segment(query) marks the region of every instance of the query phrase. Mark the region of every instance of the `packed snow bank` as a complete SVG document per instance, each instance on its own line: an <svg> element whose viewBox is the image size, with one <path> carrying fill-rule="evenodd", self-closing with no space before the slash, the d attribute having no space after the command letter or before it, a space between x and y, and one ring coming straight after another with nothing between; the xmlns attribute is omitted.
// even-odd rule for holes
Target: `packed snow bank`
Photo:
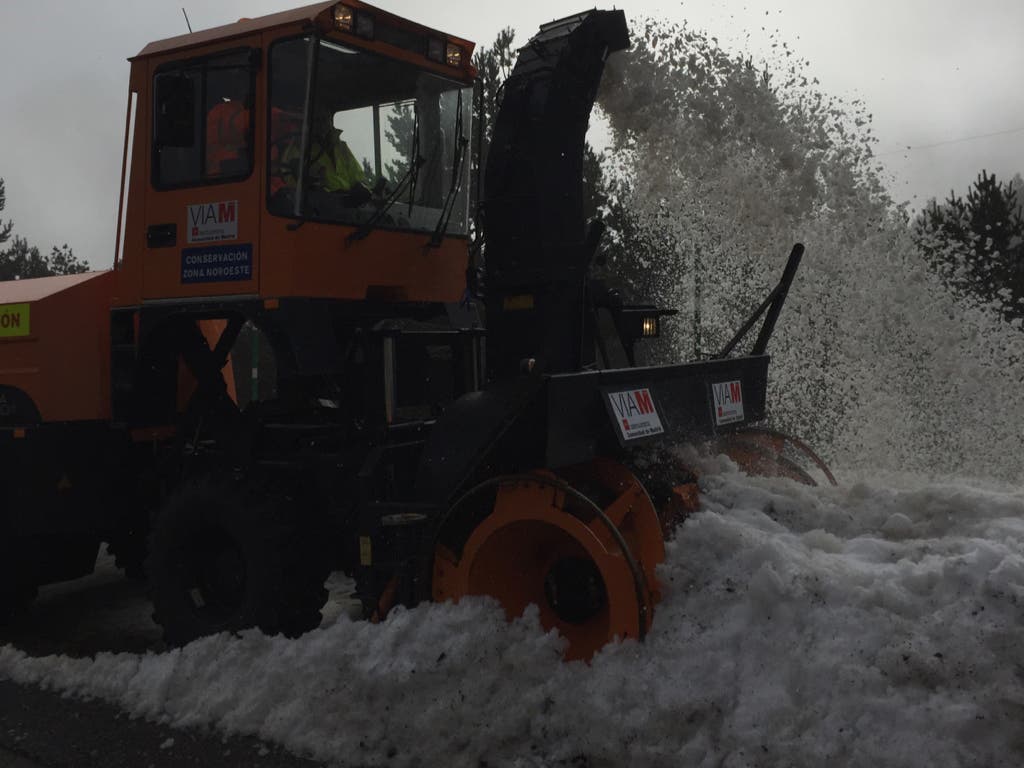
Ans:
<svg viewBox="0 0 1024 768"><path fill-rule="evenodd" d="M606 648L590 665L559 662L560 639L540 631L534 613L508 626L495 604L482 600L397 612L379 627L339 617L335 623L296 641L247 634L209 638L165 654L30 658L10 646L0 649L0 677L114 701L131 713L180 725L208 725L226 732L254 734L316 758L348 765L546 765L585 757L588 765L998 766L1024 764L1024 645L1021 641L1024 595L1024 493L962 486L923 485L896 490L862 482L848 487L810 489L780 480L751 480L726 467L705 477L704 511L690 518L670 545L662 574L665 596L646 644L628 643Z"/></svg>

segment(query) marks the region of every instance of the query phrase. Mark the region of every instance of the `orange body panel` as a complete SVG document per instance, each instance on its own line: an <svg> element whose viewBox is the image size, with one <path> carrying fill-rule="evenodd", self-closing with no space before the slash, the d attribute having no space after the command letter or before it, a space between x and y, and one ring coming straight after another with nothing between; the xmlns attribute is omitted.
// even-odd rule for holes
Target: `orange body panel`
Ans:
<svg viewBox="0 0 1024 768"><path fill-rule="evenodd" d="M374 298L391 301L458 301L464 291L468 244L464 239L446 238L439 248L426 249L429 234L376 230L360 241L348 244L345 239L354 231L352 227L308 222L296 231L287 231L291 220L265 214L262 238L263 252L260 292L267 297L299 296L350 299Z"/></svg>
<svg viewBox="0 0 1024 768"><path fill-rule="evenodd" d="M126 148L131 154L125 185L126 197L121 214L124 219L124 237L116 272L116 285L112 305L119 307L138 305L141 301L144 257L146 246L146 230L145 209L147 194L150 188L149 175L149 145L150 129L147 123L152 110L152 103L149 92L149 72L141 62L134 62L131 68L129 84L129 96L135 95L134 133L125 137Z"/></svg>
<svg viewBox="0 0 1024 768"><path fill-rule="evenodd" d="M323 3L149 44L132 61L131 92L137 95L126 208L123 256L119 264L114 306L136 306L146 301L228 296L295 297L437 302L458 301L464 291L469 242L464 238L446 238L439 248L426 249L430 234L377 230L358 243L345 245L353 227L307 221L297 228L287 229L296 220L272 215L266 211L267 169L267 65L269 48L278 39L308 33L311 22L338 41L407 62L469 84L476 73L470 62L473 44L407 21L355 0L347 5L369 12L397 28L433 35L463 48L465 62L457 68L429 60L423 55L377 40L362 39L330 28L334 3ZM261 63L256 73L254 99L253 172L245 180L161 190L152 185L153 77L161 65L241 48L261 49ZM182 250L198 246L190 241L190 206L236 203L238 237L210 245L251 247L252 279L218 282L184 282ZM147 242L147 228L171 223L177 226L177 242L171 247L151 248Z"/></svg>
<svg viewBox="0 0 1024 768"><path fill-rule="evenodd" d="M260 261L259 232L260 205L256 197L256 184L245 182L163 191L150 190L147 197L146 216L149 223L176 223L178 231L178 241L175 247L147 249L143 252L142 299L255 294L259 291L259 265ZM223 204L230 205L237 218L238 238L212 245L219 246L245 245L252 248L252 279L220 282L186 283L182 281L183 251L200 248L198 244L189 242L188 233L190 225L189 216L190 207L195 206L219 208Z"/></svg>
<svg viewBox="0 0 1024 768"><path fill-rule="evenodd" d="M110 373L110 305L114 282L114 272L95 272L89 273L0 283L0 307L27 305L28 311L27 334L0 338L0 384L19 388L33 400L44 422L56 422L109 419L111 414Z"/></svg>
<svg viewBox="0 0 1024 768"><path fill-rule="evenodd" d="M177 242L173 247L155 248L145 247L145 232L142 233L142 299L215 296L258 293L259 260L260 256L259 227L263 197L260 192L261 149L265 146L263 121L257 119L254 123L255 170L246 180L162 190L151 186L152 162L148 139L142 154L136 154L138 169L144 165L143 177L148 187L144 208L145 226L175 224L177 228ZM224 207L232 212L237 226L237 238L208 244L214 246L247 245L252 248L252 279L235 281L186 283L182 281L183 251L208 245L194 240L192 214L208 206L216 210ZM180 59L180 53L154 57L146 61L147 83L151 84L158 68L163 65ZM227 49L246 48L259 48L261 43L259 35L232 39ZM257 75L254 111L261 115L264 92L264 68ZM189 52L198 56L225 50L225 44ZM148 136L152 126L143 113L139 128ZM138 254L126 251L126 260Z"/></svg>

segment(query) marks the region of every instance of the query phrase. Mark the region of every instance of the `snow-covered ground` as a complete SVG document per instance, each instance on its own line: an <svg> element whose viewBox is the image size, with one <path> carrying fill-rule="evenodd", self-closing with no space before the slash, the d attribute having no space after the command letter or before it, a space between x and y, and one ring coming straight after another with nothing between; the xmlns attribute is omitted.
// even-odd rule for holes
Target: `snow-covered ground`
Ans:
<svg viewBox="0 0 1024 768"><path fill-rule="evenodd" d="M0 647L0 677L112 701L133 714L181 725L206 724L222 732L254 734L320 760L348 765L836 766L1024 766L1024 491L992 486L869 479L826 488L807 488L781 480L750 479L721 464L704 476L704 510L687 521L671 543L662 573L664 593L649 640L609 646L589 664L561 662L559 637L541 631L533 614L508 626L496 606L483 599L396 612L381 626L355 622L339 611L321 629L293 642L249 632L240 637L216 636L167 653L32 657L11 646Z"/></svg>

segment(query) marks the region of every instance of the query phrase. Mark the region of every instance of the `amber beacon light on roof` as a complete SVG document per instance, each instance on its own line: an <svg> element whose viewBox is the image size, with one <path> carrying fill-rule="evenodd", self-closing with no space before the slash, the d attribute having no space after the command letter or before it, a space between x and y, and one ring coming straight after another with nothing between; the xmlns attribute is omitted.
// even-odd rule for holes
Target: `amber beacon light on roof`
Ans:
<svg viewBox="0 0 1024 768"><path fill-rule="evenodd" d="M375 31L375 18L372 12L366 9L357 10L349 5L338 3L333 10L334 27L339 31L350 33L365 39L374 39ZM427 37L426 42L426 50L422 52L431 60L454 67L462 66L463 56L463 48L458 44L447 41L439 37Z"/></svg>

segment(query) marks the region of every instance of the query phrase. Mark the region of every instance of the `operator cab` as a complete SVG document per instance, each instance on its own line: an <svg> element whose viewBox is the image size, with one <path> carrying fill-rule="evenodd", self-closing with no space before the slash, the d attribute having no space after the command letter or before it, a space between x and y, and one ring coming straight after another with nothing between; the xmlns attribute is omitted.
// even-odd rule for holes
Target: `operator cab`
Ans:
<svg viewBox="0 0 1024 768"><path fill-rule="evenodd" d="M324 3L153 43L132 60L130 122L135 134L127 140L125 235L119 262L119 303L126 306L152 300L211 297L308 298L440 303L458 301L464 290L468 253L472 87L476 73L470 62L473 45L352 0L344 3Z"/></svg>
<svg viewBox="0 0 1024 768"><path fill-rule="evenodd" d="M468 230L469 181L466 148L472 98L471 88L411 65L325 39L303 37L277 41L270 49L270 177L268 208L273 214L333 223L377 226L394 230L465 235Z"/></svg>

